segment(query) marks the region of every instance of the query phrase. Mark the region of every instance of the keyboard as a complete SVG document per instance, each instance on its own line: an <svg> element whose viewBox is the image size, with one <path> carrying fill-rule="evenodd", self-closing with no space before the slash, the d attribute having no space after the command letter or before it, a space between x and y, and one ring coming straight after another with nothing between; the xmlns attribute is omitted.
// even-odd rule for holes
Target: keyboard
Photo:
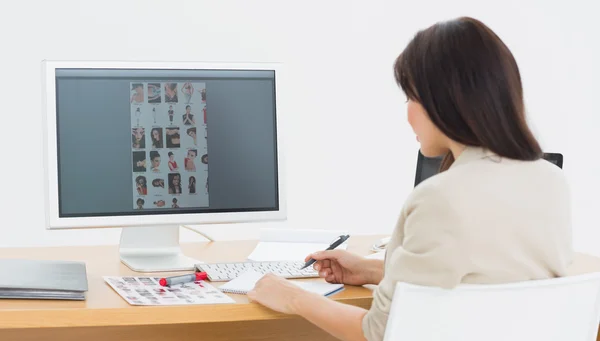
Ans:
<svg viewBox="0 0 600 341"><path fill-rule="evenodd" d="M211 263L204 263L196 264L196 268L200 271L206 272L210 281L228 281L235 278L247 270L252 270L264 274L269 273L273 273L281 277L288 278L310 278L319 277L318 272L314 270L312 265L304 269L300 270L304 263L303 261L252 261L250 262L233 262Z"/></svg>

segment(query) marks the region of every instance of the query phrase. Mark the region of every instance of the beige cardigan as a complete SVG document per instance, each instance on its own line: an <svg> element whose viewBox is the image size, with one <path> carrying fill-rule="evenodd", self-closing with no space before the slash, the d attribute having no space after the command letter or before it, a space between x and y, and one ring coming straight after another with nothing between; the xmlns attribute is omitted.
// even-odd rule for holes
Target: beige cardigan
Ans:
<svg viewBox="0 0 600 341"><path fill-rule="evenodd" d="M467 147L448 170L424 181L415 188L407 200L386 250L384 277L375 290L372 306L364 318L362 324L364 335L370 341L383 339L395 285L398 281L424 285L451 288L461 283L490 284L548 278L564 275L572 259L570 194L566 180L560 168L543 159L536 161L519 161L503 158L479 147Z"/></svg>

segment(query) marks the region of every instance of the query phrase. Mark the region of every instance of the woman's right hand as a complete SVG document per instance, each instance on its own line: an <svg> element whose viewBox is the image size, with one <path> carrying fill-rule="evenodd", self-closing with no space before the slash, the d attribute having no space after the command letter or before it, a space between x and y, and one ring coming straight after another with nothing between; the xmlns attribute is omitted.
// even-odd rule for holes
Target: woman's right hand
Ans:
<svg viewBox="0 0 600 341"><path fill-rule="evenodd" d="M314 253L306 257L305 262L312 258L317 261L313 264L314 269L318 271L320 276L330 283L339 283L351 285L377 284L381 281L383 274L383 262L371 259L367 259L358 255L349 252L345 250L328 250Z"/></svg>

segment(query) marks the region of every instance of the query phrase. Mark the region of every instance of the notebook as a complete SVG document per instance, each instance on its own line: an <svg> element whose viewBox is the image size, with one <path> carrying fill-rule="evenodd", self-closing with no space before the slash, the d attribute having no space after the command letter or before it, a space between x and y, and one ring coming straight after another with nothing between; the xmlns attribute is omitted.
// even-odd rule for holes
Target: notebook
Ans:
<svg viewBox="0 0 600 341"><path fill-rule="evenodd" d="M84 262L66 261L36 260L21 259L0 259L0 298L23 299L50 299L73 300L85 300L85 293L88 289L86 270L86 266Z"/></svg>
<svg viewBox="0 0 600 341"><path fill-rule="evenodd" d="M223 292L237 294L246 294L254 288L256 283L263 277L263 274L250 270L249 270L218 288ZM302 280L298 281L294 280L289 280L289 281L305 290L325 296L329 296L342 291L344 287L343 284L334 284L312 280Z"/></svg>

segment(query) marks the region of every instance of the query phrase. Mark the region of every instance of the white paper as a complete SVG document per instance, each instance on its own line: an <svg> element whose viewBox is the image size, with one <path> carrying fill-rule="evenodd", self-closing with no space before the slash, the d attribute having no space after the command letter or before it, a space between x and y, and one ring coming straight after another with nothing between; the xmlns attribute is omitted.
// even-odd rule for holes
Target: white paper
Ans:
<svg viewBox="0 0 600 341"><path fill-rule="evenodd" d="M252 270L248 270L236 278L221 286L219 289L225 292L235 292L241 294L245 294L254 288L256 283L265 275ZM298 280L287 280L305 290L321 295L326 296L336 293L343 289L344 285L342 284L333 284L325 282L313 280L314 281Z"/></svg>
<svg viewBox="0 0 600 341"><path fill-rule="evenodd" d="M199 281L181 284L168 287L159 286L159 278L151 277L123 277L103 276L104 280L124 299L131 305L186 305L209 304L221 304L236 303L233 299L211 285L205 281Z"/></svg>
<svg viewBox="0 0 600 341"><path fill-rule="evenodd" d="M319 230L297 229L261 229L260 238L259 242L253 251L248 257L249 260L256 261L302 261L311 253L324 250L341 235L347 234L347 231L337 230ZM344 243L336 248L339 249L347 249L347 243Z"/></svg>
<svg viewBox="0 0 600 341"><path fill-rule="evenodd" d="M328 243L300 243L278 242L259 242L256 247L248 258L249 260L256 261L303 261L305 257L314 252L324 250L331 245ZM336 249L346 249L346 245L342 244Z"/></svg>
<svg viewBox="0 0 600 341"><path fill-rule="evenodd" d="M319 294L319 295L328 296L337 293L343 289L344 284L333 284L325 282L311 281L289 281L307 291Z"/></svg>
<svg viewBox="0 0 600 341"><path fill-rule="evenodd" d="M331 230L309 229L289 229L267 228L262 228L260 231L260 242L279 242L302 243L324 243L329 245L331 243L341 235L349 234L344 230Z"/></svg>
<svg viewBox="0 0 600 341"><path fill-rule="evenodd" d="M245 294L253 289L258 281L265 275L263 274L252 270L248 270L241 274L237 277L219 287L219 290L226 292L232 292L241 294Z"/></svg>

